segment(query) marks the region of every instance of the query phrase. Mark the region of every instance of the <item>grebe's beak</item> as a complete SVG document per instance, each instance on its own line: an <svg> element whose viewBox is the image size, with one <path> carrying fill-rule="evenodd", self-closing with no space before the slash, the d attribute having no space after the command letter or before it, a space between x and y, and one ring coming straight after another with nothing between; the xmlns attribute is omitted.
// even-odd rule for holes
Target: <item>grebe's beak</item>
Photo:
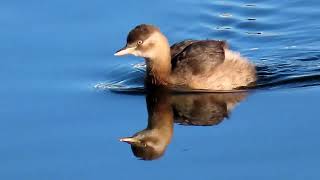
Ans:
<svg viewBox="0 0 320 180"><path fill-rule="evenodd" d="M140 142L140 140L136 138L132 137L127 137L125 138L121 138L120 140L121 142L125 142L129 144L136 144Z"/></svg>
<svg viewBox="0 0 320 180"><path fill-rule="evenodd" d="M124 46L126 47L122 48L115 53L114 55L117 56L121 56L131 54L135 51L136 47L132 47Z"/></svg>

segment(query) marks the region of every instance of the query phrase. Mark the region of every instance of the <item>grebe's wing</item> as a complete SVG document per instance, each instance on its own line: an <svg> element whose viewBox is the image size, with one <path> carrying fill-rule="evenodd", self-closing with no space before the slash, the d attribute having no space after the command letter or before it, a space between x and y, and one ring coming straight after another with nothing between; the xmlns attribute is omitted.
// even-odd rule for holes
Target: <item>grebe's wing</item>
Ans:
<svg viewBox="0 0 320 180"><path fill-rule="evenodd" d="M225 56L224 49L227 48L227 44L223 41L207 40L200 41L188 40L176 44L171 47L172 55L172 68L173 72L178 73L190 73L190 72L194 75L201 73L205 73L220 64L224 62Z"/></svg>
<svg viewBox="0 0 320 180"><path fill-rule="evenodd" d="M179 42L172 45L170 49L171 49L171 57L172 59L177 55L181 53L186 47L194 43L195 42L197 42L197 40L186 40Z"/></svg>

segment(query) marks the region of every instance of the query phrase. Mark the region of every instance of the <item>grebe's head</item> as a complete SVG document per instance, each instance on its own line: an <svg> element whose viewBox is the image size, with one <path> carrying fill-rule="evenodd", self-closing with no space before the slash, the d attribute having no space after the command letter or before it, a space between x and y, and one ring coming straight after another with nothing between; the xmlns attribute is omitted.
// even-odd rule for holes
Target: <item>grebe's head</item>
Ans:
<svg viewBox="0 0 320 180"><path fill-rule="evenodd" d="M168 46L168 42L166 38L160 31L158 28L152 25L151 25L142 24L137 26L132 30L130 31L127 37L127 42L125 46L114 54L116 56L121 56L129 54L136 56L147 58L153 58L157 56L161 55L161 49L163 49L163 46Z"/></svg>
<svg viewBox="0 0 320 180"><path fill-rule="evenodd" d="M154 160L160 158L164 153L168 144L165 139L160 138L163 136L154 136L152 132L147 130L144 130L140 132L131 137L121 138L120 140L121 142L125 142L131 145L131 149L133 153L137 158L141 158L143 160Z"/></svg>

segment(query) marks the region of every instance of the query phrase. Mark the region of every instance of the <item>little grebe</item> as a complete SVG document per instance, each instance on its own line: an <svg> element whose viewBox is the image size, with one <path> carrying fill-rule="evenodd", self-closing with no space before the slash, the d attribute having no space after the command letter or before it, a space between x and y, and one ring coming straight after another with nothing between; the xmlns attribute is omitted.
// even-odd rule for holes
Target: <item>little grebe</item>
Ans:
<svg viewBox="0 0 320 180"><path fill-rule="evenodd" d="M174 87L185 87L193 89L224 90L230 90L253 85L256 80L256 68L246 58L241 57L239 53L229 50L226 42L214 40L186 40L175 44L170 47L167 38L162 34L158 28L152 25L142 24L131 30L127 37L127 42L126 46L115 53L116 57L129 54L145 58L147 68L146 73L146 85L150 85Z"/></svg>

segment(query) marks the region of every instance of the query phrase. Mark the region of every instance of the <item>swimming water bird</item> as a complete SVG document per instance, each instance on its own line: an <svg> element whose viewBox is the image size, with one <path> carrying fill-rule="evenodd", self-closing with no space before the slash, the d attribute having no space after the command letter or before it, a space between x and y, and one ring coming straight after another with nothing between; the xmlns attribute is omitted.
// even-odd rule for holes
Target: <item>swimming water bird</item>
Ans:
<svg viewBox="0 0 320 180"><path fill-rule="evenodd" d="M150 85L170 87L184 87L192 89L226 90L230 90L254 85L256 78L256 71L254 66L246 58L242 57L239 53L229 50L226 41L208 40L186 40L175 44L170 47L167 39L163 33L156 27L152 25L140 24L128 33L126 46L116 52L114 56L120 56L129 54L145 58L147 68L146 71L145 85Z"/></svg>

